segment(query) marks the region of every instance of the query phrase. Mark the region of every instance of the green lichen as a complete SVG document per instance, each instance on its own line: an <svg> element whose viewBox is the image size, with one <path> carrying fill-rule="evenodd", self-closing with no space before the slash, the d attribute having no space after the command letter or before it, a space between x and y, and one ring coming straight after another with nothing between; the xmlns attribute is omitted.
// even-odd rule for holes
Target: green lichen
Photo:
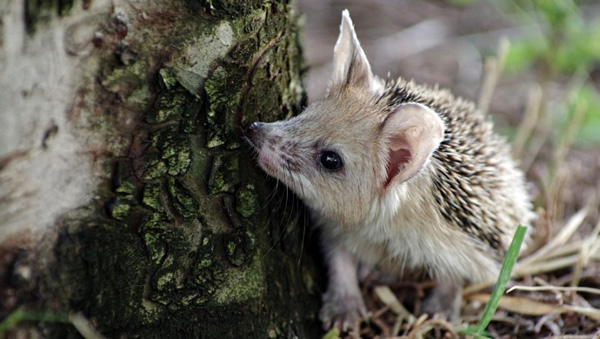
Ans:
<svg viewBox="0 0 600 339"><path fill-rule="evenodd" d="M179 228L169 227L161 231L156 229L157 234L161 237L168 246L166 248L166 253L159 267L152 276L151 283L154 293L151 294L151 299L161 303L170 300L169 306L177 307L170 304L174 301L185 297L182 295L190 295L185 292L188 279L187 280L188 268L192 263L193 252L195 248L190 242L188 236L184 233L185 225Z"/></svg>
<svg viewBox="0 0 600 339"><path fill-rule="evenodd" d="M197 124L196 116L195 116L184 119L182 122L183 130L183 132L190 134L188 133L194 133L197 129Z"/></svg>
<svg viewBox="0 0 600 339"><path fill-rule="evenodd" d="M262 69L256 72L254 76L254 85L249 92L245 102L245 109L250 111L261 112L275 112L280 113L280 108L282 105L280 97L280 91L279 87L275 86L269 81L264 81L268 76L266 70ZM279 75L279 77L284 77L284 75Z"/></svg>
<svg viewBox="0 0 600 339"><path fill-rule="evenodd" d="M224 273L220 266L216 266L209 268L199 270L195 272L194 279L194 283L198 285L202 293L206 297L207 298L203 300L209 300L211 295L215 293L218 289L224 279L223 277Z"/></svg>
<svg viewBox="0 0 600 339"><path fill-rule="evenodd" d="M167 164L161 159L157 153L153 152L147 152L145 160L145 165L146 167L143 173L142 179L149 181L162 177L168 170Z"/></svg>
<svg viewBox="0 0 600 339"><path fill-rule="evenodd" d="M229 257L233 257L235 255L235 251L237 247L237 243L235 241L231 241L226 244L227 255L228 253ZM239 265L244 262L241 262L236 265L239 266Z"/></svg>
<svg viewBox="0 0 600 339"><path fill-rule="evenodd" d="M199 203L189 190L185 188L181 182L173 178L169 178L168 183L168 187L169 193L172 199L173 203L179 214L188 219L197 216L199 207Z"/></svg>
<svg viewBox="0 0 600 339"><path fill-rule="evenodd" d="M164 169L165 173L174 176L185 174L189 169L191 161L191 151L189 138L181 134L177 125L170 125L151 135L151 145L159 150L164 168L161 166L157 169L161 171ZM152 158L149 158L149 166L159 163L160 162ZM149 153L149 156L155 156L155 153Z"/></svg>
<svg viewBox="0 0 600 339"><path fill-rule="evenodd" d="M200 0L200 4L212 15L218 18L227 18L231 19L248 15L258 8L259 8L266 2L263 0L247 0L243 1L235 0ZM197 1L187 0L194 8Z"/></svg>
<svg viewBox="0 0 600 339"><path fill-rule="evenodd" d="M186 294L184 295L180 298L179 303L184 307L194 303L195 299L197 299L199 294L197 292L193 292L193 291Z"/></svg>
<svg viewBox="0 0 600 339"><path fill-rule="evenodd" d="M150 213L145 216L140 228L143 241L153 263L158 265L162 263L166 255L167 249L167 242L163 235L168 229L169 227L161 214L157 213Z"/></svg>
<svg viewBox="0 0 600 339"><path fill-rule="evenodd" d="M172 303L172 297L167 294L156 291L154 291L149 295L149 299L157 303L162 305L167 306L171 303Z"/></svg>
<svg viewBox="0 0 600 339"><path fill-rule="evenodd" d="M246 34L251 34L256 32L264 25L266 17L266 11L262 10L257 10L256 12L255 10L255 15L248 19L243 21L243 33Z"/></svg>
<svg viewBox="0 0 600 339"><path fill-rule="evenodd" d="M164 208L161 201L161 187L157 184L145 184L143 192L142 203L153 210L159 212L164 213Z"/></svg>
<svg viewBox="0 0 600 339"><path fill-rule="evenodd" d="M141 111L146 110L150 102L152 97L152 93L150 92L150 88L148 84L144 84L138 88L134 89L128 97L127 95L126 101L132 108L137 109Z"/></svg>
<svg viewBox="0 0 600 339"><path fill-rule="evenodd" d="M73 0L63 0L59 1L53 0L27 0L25 3L25 20L27 27L28 33L34 33L36 28L39 23L45 23L50 22L53 17L57 15L61 16L65 16L69 14L73 6Z"/></svg>
<svg viewBox="0 0 600 339"><path fill-rule="evenodd" d="M150 255L150 259L151 259L153 263L157 264L161 263L166 253L166 248L167 244L162 238L160 233L149 231L143 234L143 240Z"/></svg>
<svg viewBox="0 0 600 339"><path fill-rule="evenodd" d="M177 84L178 83L175 75L171 70L164 68L163 68L159 70L159 74L161 82L162 85L168 90L172 90Z"/></svg>
<svg viewBox="0 0 600 339"><path fill-rule="evenodd" d="M107 206L107 208L110 216L115 219L120 220L125 220L129 214L131 210L131 203L127 197L117 197L111 202Z"/></svg>
<svg viewBox="0 0 600 339"><path fill-rule="evenodd" d="M254 237L252 233L246 230L246 231L241 230L239 231L231 232L224 236L226 254L229 262L235 266L241 266L248 260L249 256L251 256L254 249L255 241Z"/></svg>
<svg viewBox="0 0 600 339"><path fill-rule="evenodd" d="M202 238L198 250L198 257L196 262L194 265L193 276L195 285L198 286L194 289L198 289L202 292L195 301L196 304L203 304L211 300L212 300L212 295L218 290L225 278L224 270L221 261L220 256L215 253L215 237L220 237L214 235L211 233L206 233Z"/></svg>
<svg viewBox="0 0 600 339"><path fill-rule="evenodd" d="M246 230L245 235L248 243L248 250L253 250L256 243L256 238L254 234L249 230Z"/></svg>
<svg viewBox="0 0 600 339"><path fill-rule="evenodd" d="M247 218L257 213L259 207L258 198L253 184L246 184L236 191L236 211L245 218Z"/></svg>
<svg viewBox="0 0 600 339"><path fill-rule="evenodd" d="M133 169L131 165L131 161L122 159L117 161L116 168L113 178L114 187L114 191L119 194L129 195L133 195L137 192L137 187L134 181L133 173Z"/></svg>
<svg viewBox="0 0 600 339"><path fill-rule="evenodd" d="M168 143L179 135L179 128L175 123L170 125L166 126L155 132L151 134L150 145L159 149L163 149Z"/></svg>
<svg viewBox="0 0 600 339"><path fill-rule="evenodd" d="M220 65L207 80L205 84L205 89L208 101L208 109L206 115L208 125L207 134L207 147L212 148L224 145L229 149L234 149L239 147L239 139L237 133L238 124L237 117L242 89L233 87L242 79L247 76L247 65L237 65L229 64L224 67Z"/></svg>
<svg viewBox="0 0 600 339"><path fill-rule="evenodd" d="M164 271L162 272L158 272L161 274L157 274L157 278L155 280L155 288L160 291L164 290L165 288L173 283L175 276L174 272L168 271Z"/></svg>
<svg viewBox="0 0 600 339"><path fill-rule="evenodd" d="M149 230L163 230L167 228L166 222L164 214L158 213L154 213L150 212L144 216L143 221L140 225L140 230L144 231Z"/></svg>
<svg viewBox="0 0 600 339"><path fill-rule="evenodd" d="M159 320L162 314L162 310L159 306L152 302L144 298L141 302L141 306L143 311L143 317L141 320L142 324L150 324Z"/></svg>
<svg viewBox="0 0 600 339"><path fill-rule="evenodd" d="M237 302L243 302L256 297L261 294L265 287L264 272L260 258L257 254L250 263L250 265L246 266L242 269L234 268L229 269L224 272L224 281L218 286L218 290L214 294L214 301L219 304L227 304Z"/></svg>
<svg viewBox="0 0 600 339"><path fill-rule="evenodd" d="M117 68L112 68L110 73L106 75L101 79L101 83L104 88L110 92L130 95L135 90L147 85L146 80L148 65L144 62L137 62L135 63Z"/></svg>
<svg viewBox="0 0 600 339"><path fill-rule="evenodd" d="M162 123L180 115L184 112L186 105L186 101L188 97L186 93L182 91L168 91L160 94L156 102L156 109L148 111L147 120L150 123Z"/></svg>
<svg viewBox="0 0 600 339"><path fill-rule="evenodd" d="M256 52L256 45L258 42L256 37L249 37L249 38L241 42L237 48L232 52L232 56L237 59L244 60L252 60Z"/></svg>
<svg viewBox="0 0 600 339"><path fill-rule="evenodd" d="M171 139L160 146L161 150L161 158L166 159L174 157L184 149L187 145L186 141L181 139L182 138L179 138L175 139Z"/></svg>
<svg viewBox="0 0 600 339"><path fill-rule="evenodd" d="M236 185L239 183L239 159L235 156L229 156L217 155L213 161L213 165L210 173L208 185L210 194L214 194L226 192L233 193Z"/></svg>
<svg viewBox="0 0 600 339"><path fill-rule="evenodd" d="M171 141L165 144L162 150L161 157L166 160L166 163L168 168L167 173L172 176L182 175L186 173L190 165L191 161L191 153L190 146L188 141L180 138Z"/></svg>
<svg viewBox="0 0 600 339"><path fill-rule="evenodd" d="M162 145L162 147L161 158L166 159L177 156L178 152L179 153L184 149L186 145L185 140L171 140Z"/></svg>
<svg viewBox="0 0 600 339"><path fill-rule="evenodd" d="M207 80L204 87L209 101L209 109L206 114L209 127L207 145L210 148L216 147L225 144L225 132L223 124L223 120L227 114L227 107L229 99L226 89L226 85L227 73L223 67L218 67L213 73L211 77Z"/></svg>
<svg viewBox="0 0 600 339"><path fill-rule="evenodd" d="M205 235L203 236L199 250L199 257L196 264L196 269L201 270L210 267L213 263L214 243L213 245L212 236Z"/></svg>

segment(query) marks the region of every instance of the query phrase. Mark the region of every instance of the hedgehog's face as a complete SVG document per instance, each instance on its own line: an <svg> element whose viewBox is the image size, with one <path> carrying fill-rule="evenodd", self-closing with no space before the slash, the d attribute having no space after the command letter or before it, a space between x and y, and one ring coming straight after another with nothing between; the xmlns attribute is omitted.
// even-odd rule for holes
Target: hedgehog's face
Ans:
<svg viewBox="0 0 600 339"><path fill-rule="evenodd" d="M340 33L334 52L333 73L328 97L311 105L299 116L287 121L272 123L253 123L245 131L248 139L258 153L259 164L266 172L282 181L293 190L313 209L341 224L355 224L363 221L374 199L384 197L422 170L433 151L437 148L443 137L443 125L438 115L423 105L411 103L388 107L381 83L371 72L368 61L356 37L350 18L346 14L342 21Z"/></svg>
<svg viewBox="0 0 600 339"><path fill-rule="evenodd" d="M287 121L272 123L255 123L246 128L246 135L258 153L258 163L270 175L282 181L302 198L308 206L333 219L345 224L358 222L364 219L367 209L378 195L384 183L386 173L384 151L385 145L381 142L380 131L382 116L370 95L348 89L348 91L333 93L327 98L311 105L299 116Z"/></svg>

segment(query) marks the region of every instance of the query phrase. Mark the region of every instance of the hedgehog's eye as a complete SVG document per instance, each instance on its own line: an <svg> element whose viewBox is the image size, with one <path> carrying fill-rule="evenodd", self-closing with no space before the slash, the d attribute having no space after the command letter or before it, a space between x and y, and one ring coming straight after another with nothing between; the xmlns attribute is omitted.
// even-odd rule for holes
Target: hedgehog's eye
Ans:
<svg viewBox="0 0 600 339"><path fill-rule="evenodd" d="M336 152L330 151L323 151L320 155L319 159L321 164L324 168L328 170L333 171L339 170L342 166L342 162L341 158Z"/></svg>

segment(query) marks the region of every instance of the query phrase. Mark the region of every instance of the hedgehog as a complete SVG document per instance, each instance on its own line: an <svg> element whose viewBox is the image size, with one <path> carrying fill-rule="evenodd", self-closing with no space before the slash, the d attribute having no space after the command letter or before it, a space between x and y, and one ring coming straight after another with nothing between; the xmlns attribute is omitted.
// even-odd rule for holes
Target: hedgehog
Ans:
<svg viewBox="0 0 600 339"><path fill-rule="evenodd" d="M345 331L367 314L359 286L360 272L379 272L387 277L403 278L423 271L438 282L422 307L427 313L439 313L453 320L459 318L463 285L471 283L489 282L497 277L502 259L518 225L529 223L533 217L523 175L510 155L510 149L505 139L494 133L492 123L470 102L454 96L448 90L420 85L401 79L385 81L374 75L357 38L349 13L345 9L334 51L333 71L326 97L311 104L300 114L288 120L269 123L253 122L244 128L245 137L257 155L257 162L266 173L282 182L299 196L309 208L312 222L318 229L328 271L328 283L319 317L325 329L337 327Z"/></svg>

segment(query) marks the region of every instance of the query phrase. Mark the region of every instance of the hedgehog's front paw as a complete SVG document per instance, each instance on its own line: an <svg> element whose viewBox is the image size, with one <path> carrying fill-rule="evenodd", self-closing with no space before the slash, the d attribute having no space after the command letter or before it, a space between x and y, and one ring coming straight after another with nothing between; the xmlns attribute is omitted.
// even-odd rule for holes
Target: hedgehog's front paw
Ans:
<svg viewBox="0 0 600 339"><path fill-rule="evenodd" d="M440 283L432 292L432 294L425 300L422 311L431 315L436 314L452 322L456 322L460 320L460 308L462 300L462 287L460 284L446 283Z"/></svg>
<svg viewBox="0 0 600 339"><path fill-rule="evenodd" d="M341 294L333 292L330 288L323 296L323 305L320 312L319 317L323 324L323 328L327 330L336 326L339 330L344 331L353 328L358 320L366 316L366 308L362 297L359 292L350 294Z"/></svg>

